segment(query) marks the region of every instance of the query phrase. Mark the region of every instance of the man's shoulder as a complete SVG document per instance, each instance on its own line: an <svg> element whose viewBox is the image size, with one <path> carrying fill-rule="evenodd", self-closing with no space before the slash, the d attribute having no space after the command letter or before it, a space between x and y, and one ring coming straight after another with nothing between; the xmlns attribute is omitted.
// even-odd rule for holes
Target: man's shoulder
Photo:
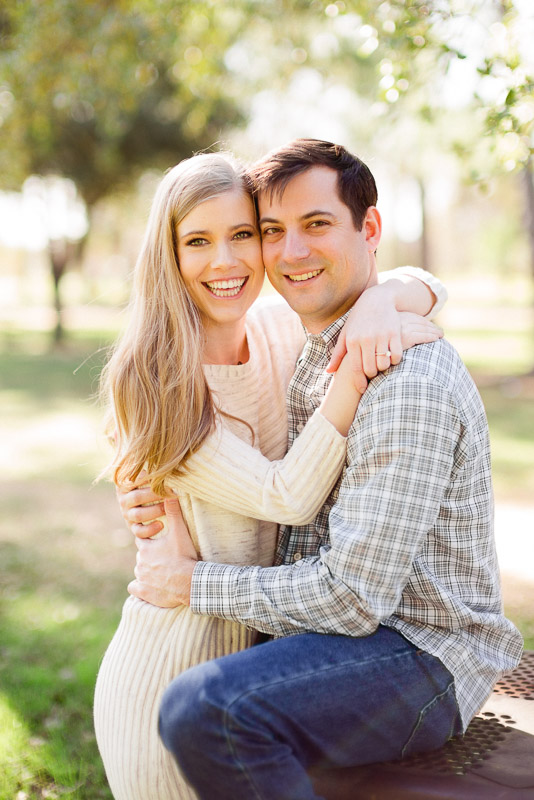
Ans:
<svg viewBox="0 0 534 800"><path fill-rule="evenodd" d="M394 379L406 379L411 376L432 380L446 389L452 390L459 380L471 380L466 367L456 349L447 339L443 338L434 342L415 346L404 352L401 363L388 371L388 376Z"/></svg>
<svg viewBox="0 0 534 800"><path fill-rule="evenodd" d="M478 401L478 392L472 378L454 346L444 338L434 342L415 346L404 352L402 360L399 364L380 374L371 381L362 401L372 402L384 399L388 396L392 398L402 395L422 396L423 390L427 397L432 396L443 398L447 394L455 405L460 406L470 401Z"/></svg>

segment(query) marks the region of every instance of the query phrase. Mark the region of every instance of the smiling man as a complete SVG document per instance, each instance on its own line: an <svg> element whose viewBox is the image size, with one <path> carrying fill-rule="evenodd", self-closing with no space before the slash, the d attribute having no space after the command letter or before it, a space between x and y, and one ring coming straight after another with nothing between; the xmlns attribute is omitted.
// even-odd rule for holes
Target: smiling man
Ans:
<svg viewBox="0 0 534 800"><path fill-rule="evenodd" d="M450 736L465 729L502 674L517 665L522 647L520 634L503 615L494 540L488 433L482 402L469 375L453 348L443 340L409 349L402 362L371 380L349 434L348 460L342 477L313 524L281 530L275 568L240 567L196 561L185 554L172 563L175 602L189 603L195 612L239 621L276 637L262 645L192 668L178 677L165 693L160 719L160 734L201 799L310 800L316 796L307 772L314 767L341 767L397 758L441 746ZM291 442L322 400L329 380L325 372L347 313L363 291L377 283L374 254L382 233L374 180L367 166L340 146L316 140L298 140L267 156L254 170L266 269L272 283L301 317L309 335L288 392ZM181 520L172 502L167 504L170 529L178 535Z"/></svg>
<svg viewBox="0 0 534 800"><path fill-rule="evenodd" d="M368 182L368 193L353 212L338 195L338 173L329 167L315 166L296 176L283 188L274 188L259 194L260 225L264 260L270 282L299 315L309 333L318 333L350 309L363 291L378 282L376 264L373 255L380 239L381 229L380 216L375 206L377 197L373 182Z"/></svg>

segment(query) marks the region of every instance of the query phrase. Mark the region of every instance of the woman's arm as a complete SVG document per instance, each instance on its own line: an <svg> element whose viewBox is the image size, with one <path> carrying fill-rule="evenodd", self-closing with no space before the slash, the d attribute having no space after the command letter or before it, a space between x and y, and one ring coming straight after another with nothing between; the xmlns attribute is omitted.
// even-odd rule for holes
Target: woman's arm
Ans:
<svg viewBox="0 0 534 800"><path fill-rule="evenodd" d="M379 274L379 283L363 292L355 304L340 335L327 370L331 372L337 369L341 360L347 352L351 361L356 385L360 391L364 390L368 378L375 377L378 372L400 362L402 355L402 321L401 312L412 312L422 316L435 315L446 302L447 292L441 281L426 271L415 267L402 267ZM434 341L442 336L442 332L430 323L427 319L424 323L427 337L417 343Z"/></svg>
<svg viewBox="0 0 534 800"><path fill-rule="evenodd" d="M336 481L345 460L346 440L318 409L313 415L282 460L270 462L257 450L220 425L218 432L207 439L199 450L189 458L183 475L169 478L168 485L177 493L186 492L206 501L243 515L288 524L305 524L315 517ZM333 401L330 405L330 415L340 412Z"/></svg>
<svg viewBox="0 0 534 800"><path fill-rule="evenodd" d="M271 462L257 450L229 431L223 424L219 424L217 431L206 439L200 449L188 459L183 475L169 478L166 484L177 493L185 492L228 510L247 516L290 524L302 524L312 520L322 505L336 481L344 462L346 446L345 437L353 421L361 395L354 387L350 365L344 360L319 408L309 421L284 459ZM130 498L119 492L119 499L126 522L148 522L161 513L161 505L139 508L143 503L157 503L159 499L145 488L130 492ZM154 535L154 529L147 527L143 534Z"/></svg>

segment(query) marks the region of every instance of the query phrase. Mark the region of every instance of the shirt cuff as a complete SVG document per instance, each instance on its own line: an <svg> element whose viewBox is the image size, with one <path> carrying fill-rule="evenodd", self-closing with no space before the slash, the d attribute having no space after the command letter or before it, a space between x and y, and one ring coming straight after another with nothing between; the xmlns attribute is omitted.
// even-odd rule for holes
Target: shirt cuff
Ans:
<svg viewBox="0 0 534 800"><path fill-rule="evenodd" d="M235 608L238 592L238 579L244 572L259 569L255 567L242 567L201 561L196 564L192 576L190 599L190 607L193 613L215 616L239 621Z"/></svg>

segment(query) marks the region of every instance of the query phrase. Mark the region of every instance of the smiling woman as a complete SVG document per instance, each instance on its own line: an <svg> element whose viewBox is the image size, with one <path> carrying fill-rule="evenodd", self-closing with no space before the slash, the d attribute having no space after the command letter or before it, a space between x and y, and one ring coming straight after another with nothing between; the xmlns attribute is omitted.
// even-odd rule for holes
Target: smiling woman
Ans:
<svg viewBox="0 0 534 800"><path fill-rule="evenodd" d="M184 283L200 313L205 331L217 326L218 334L216 339L208 335L204 352L204 363L242 363L248 359L244 329L246 312L259 295L264 281L264 269L255 213L251 197L238 190L233 190L202 202L177 225L178 258Z"/></svg>

